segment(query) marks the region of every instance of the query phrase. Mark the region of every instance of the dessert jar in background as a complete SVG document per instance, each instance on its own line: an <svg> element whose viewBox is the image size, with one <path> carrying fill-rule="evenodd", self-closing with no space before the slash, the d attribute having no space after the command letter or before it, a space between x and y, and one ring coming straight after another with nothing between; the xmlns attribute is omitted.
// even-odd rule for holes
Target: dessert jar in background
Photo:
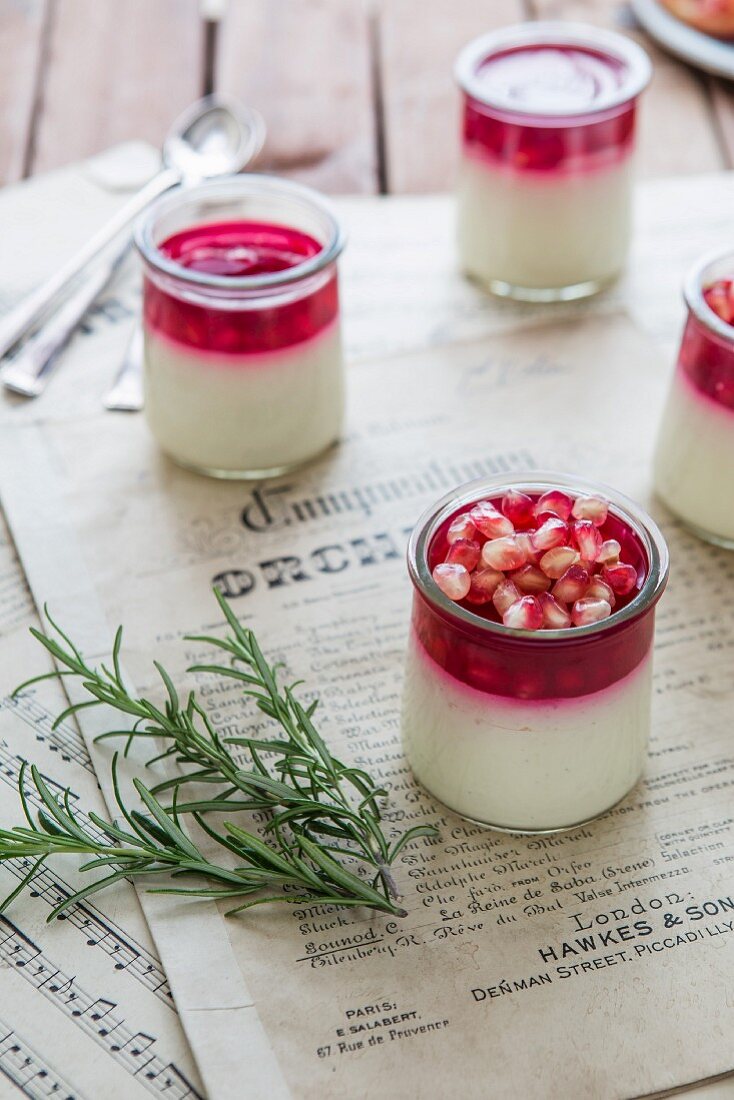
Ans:
<svg viewBox="0 0 734 1100"><path fill-rule="evenodd" d="M734 250L714 258L708 257L695 266L685 281L684 294L688 312L679 353L659 431L654 466L654 477L657 494L698 537L734 550L734 284Z"/></svg>
<svg viewBox="0 0 734 1100"><path fill-rule="evenodd" d="M193 187L178 187L157 200L138 222L135 238L144 266L145 416L158 444L176 463L218 477L264 477L284 473L314 458L338 439L342 424L344 396L336 261L344 245L343 234L327 203L311 189L267 175L242 175Z"/></svg>
<svg viewBox="0 0 734 1100"><path fill-rule="evenodd" d="M668 578L668 552L658 528L636 504L611 490L565 476L536 474L523 478L481 480L463 486L443 498L420 519L409 542L408 561L414 596L403 700L402 735L407 758L417 779L446 806L465 817L491 827L525 833L554 831L578 825L608 810L634 786L644 768L650 725L652 658L655 608Z"/></svg>
<svg viewBox="0 0 734 1100"><path fill-rule="evenodd" d="M637 98L650 79L651 67L645 52L627 37L578 24L538 22L502 29L471 42L458 57L454 74L463 93L463 127L458 196L458 249L464 271L496 294L534 301L566 300L593 294L618 275L625 263L631 232L631 207Z"/></svg>

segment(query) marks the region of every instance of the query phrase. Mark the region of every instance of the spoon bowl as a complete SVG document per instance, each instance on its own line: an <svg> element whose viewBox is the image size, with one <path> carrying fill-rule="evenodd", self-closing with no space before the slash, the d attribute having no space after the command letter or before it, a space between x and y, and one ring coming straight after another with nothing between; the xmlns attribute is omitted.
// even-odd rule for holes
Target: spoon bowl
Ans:
<svg viewBox="0 0 734 1100"><path fill-rule="evenodd" d="M263 145L265 136L265 123L258 112L224 96L213 94L194 103L175 121L163 144L163 162L165 166L178 172L183 180L191 183L238 172L256 157Z"/></svg>

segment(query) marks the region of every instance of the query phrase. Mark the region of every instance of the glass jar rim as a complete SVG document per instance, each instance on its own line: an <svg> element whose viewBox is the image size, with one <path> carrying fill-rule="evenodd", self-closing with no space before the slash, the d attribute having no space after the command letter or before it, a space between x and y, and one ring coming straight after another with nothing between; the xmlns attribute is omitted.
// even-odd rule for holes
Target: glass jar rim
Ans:
<svg viewBox="0 0 734 1100"><path fill-rule="evenodd" d="M440 615L455 625L460 623L472 629L506 638L509 643L520 641L524 644L548 645L557 642L575 641L591 635L596 637L619 628L624 623L637 618L656 603L665 588L669 573L669 555L667 545L657 525L642 508L629 498L603 483L551 471L540 470L523 473L479 478L456 487L427 509L417 522L411 534L408 547L408 570L414 586ZM510 488L532 492L560 488L592 495L602 495L609 503L610 511L630 526L643 544L648 563L647 575L637 595L625 606L605 620L583 626L539 631L520 631L474 613L445 595L433 579L428 563L428 553L432 540L443 522L464 504L469 505L486 496L493 495Z"/></svg>
<svg viewBox="0 0 734 1100"><path fill-rule="evenodd" d="M346 236L329 202L317 191L307 186L273 175L254 173L243 173L206 181L195 185L178 184L153 201L139 217L134 227L133 238L136 247L144 261L159 271L194 287L232 291L252 291L291 285L320 272L339 257L346 243ZM281 271L251 276L232 277L199 272L183 266L165 256L153 239L153 227L156 217L171 210L186 200L219 196L223 199L247 194L275 194L298 201L325 216L329 226L329 239L318 253L303 262Z"/></svg>
<svg viewBox="0 0 734 1100"><path fill-rule="evenodd" d="M706 277L712 267L730 260L731 277L734 278L734 251L730 248L723 251L719 250L705 254L689 269L683 283L683 296L689 310L702 325L730 345L734 342L734 327L718 316L705 300L703 292Z"/></svg>
<svg viewBox="0 0 734 1100"><path fill-rule="evenodd" d="M652 68L648 55L641 46L625 36L578 22L539 21L514 25L490 32L471 41L460 52L454 65L454 77L461 89L474 100L485 106L495 109L515 121L538 126L566 125L569 121L585 119L624 105L637 97L651 80ZM627 75L618 88L601 97L594 104L582 109L574 108L530 111L516 109L490 95L480 85L477 78L479 66L494 54L509 49L544 45L564 45L592 49L624 64Z"/></svg>

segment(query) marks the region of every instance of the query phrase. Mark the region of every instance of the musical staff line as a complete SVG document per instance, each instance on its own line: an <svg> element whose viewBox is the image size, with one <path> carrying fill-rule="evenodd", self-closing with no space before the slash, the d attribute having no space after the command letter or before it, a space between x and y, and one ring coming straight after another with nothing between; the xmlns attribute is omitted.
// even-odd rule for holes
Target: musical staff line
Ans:
<svg viewBox="0 0 734 1100"><path fill-rule="evenodd" d="M139 1080L149 1092L157 1096L164 1095L172 1100L204 1100L184 1074L156 1051L157 1037L132 1028L126 1021L115 1001L95 996L81 987L74 976L65 973L16 925L6 917L0 915L0 957L68 1018L107 1052L128 1073Z"/></svg>
<svg viewBox="0 0 734 1100"><path fill-rule="evenodd" d="M32 728L37 741L46 744L50 751L58 753L62 760L76 763L95 775L93 765L82 736L70 723L63 723L57 728L53 729L54 715L35 696L35 692L27 691L17 696L8 696L0 700L0 707L12 712Z"/></svg>
<svg viewBox="0 0 734 1100"><path fill-rule="evenodd" d="M48 1100L51 1096L57 1100L86 1100L83 1096L69 1084L59 1073L52 1069L36 1050L0 1017L0 1072L10 1081L19 1088L22 1093L33 1100Z"/></svg>
<svg viewBox="0 0 734 1100"><path fill-rule="evenodd" d="M172 996L162 965L155 955L138 943L91 903L76 903L59 917L84 935L88 946L99 946L112 958L116 969L125 969L170 1008L174 1008ZM44 867L35 878L29 896L39 898L53 908L76 891L60 876L52 874ZM23 758L11 752L6 741L0 739L0 779L17 789ZM29 860L17 858L5 861L4 866L17 878L23 878L31 868ZM104 834L93 825L84 811L77 809L77 814L91 834L106 842ZM23 785L28 801L39 809L42 804L35 787ZM62 792L64 788L49 776L43 776L52 791Z"/></svg>

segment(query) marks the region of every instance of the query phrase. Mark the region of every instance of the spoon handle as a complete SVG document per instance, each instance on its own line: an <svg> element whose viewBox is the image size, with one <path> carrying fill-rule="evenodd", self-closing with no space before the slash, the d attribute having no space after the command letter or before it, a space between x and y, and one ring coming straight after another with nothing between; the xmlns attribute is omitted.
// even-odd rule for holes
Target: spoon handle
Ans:
<svg viewBox="0 0 734 1100"><path fill-rule="evenodd" d="M43 392L60 353L66 345L85 314L108 283L128 250L129 242L126 234L109 255L98 263L52 317L43 324L26 342L17 354L0 373L0 379L5 387L20 395L30 398L37 397Z"/></svg>
<svg viewBox="0 0 734 1100"><path fill-rule="evenodd" d="M180 177L176 169L164 168L114 214L105 225L93 235L87 243L47 280L23 299L0 319L0 358L4 357L10 349L24 337L43 314L66 288L68 283L82 275L101 250L107 246L152 199L178 182Z"/></svg>
<svg viewBox="0 0 734 1100"><path fill-rule="evenodd" d="M144 341L142 325L139 320L135 324L120 367L112 386L104 399L104 405L109 410L130 412L139 411L143 406L143 375Z"/></svg>

